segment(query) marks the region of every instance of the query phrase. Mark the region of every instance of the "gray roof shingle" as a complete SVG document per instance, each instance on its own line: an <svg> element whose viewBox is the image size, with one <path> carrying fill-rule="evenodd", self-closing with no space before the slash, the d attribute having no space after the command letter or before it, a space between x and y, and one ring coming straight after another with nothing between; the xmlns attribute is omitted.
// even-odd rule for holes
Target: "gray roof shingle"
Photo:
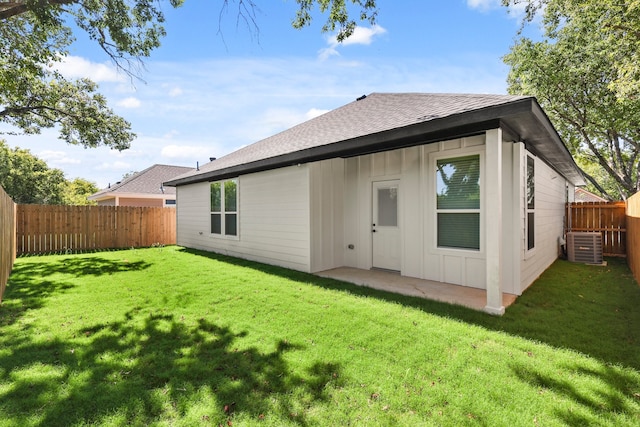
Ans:
<svg viewBox="0 0 640 427"><path fill-rule="evenodd" d="M175 188L169 187L165 187L161 189L162 183L194 170L194 168L178 166L156 164L146 169L136 173L117 183L90 196L91 199L98 199L113 193L123 193L162 194L175 194Z"/></svg>
<svg viewBox="0 0 640 427"><path fill-rule="evenodd" d="M503 117L494 115L519 115L531 113L523 110L536 102L532 97L505 95L473 94L391 93L373 93L364 97L279 133L233 152L212 162L202 165L199 170L189 172L166 184L169 185L182 185L233 174L238 174L282 166L299 158L303 161L311 161L329 157L335 146L335 156L346 155L338 150L339 145L349 141L351 154L356 154L362 138L380 136L376 146L378 150L388 137L385 149L395 149L393 140L407 129L425 124L423 132L445 129L443 123L452 128L467 124L471 121L499 120ZM561 154L562 161L571 163L568 168L575 166L567 151ZM510 105L521 104L511 110ZM482 116L484 110L492 111ZM323 158L318 152L323 151ZM301 153L309 153L308 157Z"/></svg>

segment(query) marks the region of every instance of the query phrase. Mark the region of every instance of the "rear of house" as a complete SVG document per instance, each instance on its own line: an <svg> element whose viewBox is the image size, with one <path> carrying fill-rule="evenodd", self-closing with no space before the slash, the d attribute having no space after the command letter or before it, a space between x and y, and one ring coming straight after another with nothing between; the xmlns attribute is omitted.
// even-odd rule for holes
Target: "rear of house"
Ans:
<svg viewBox="0 0 640 427"><path fill-rule="evenodd" d="M502 314L502 292L521 294L558 256L558 239L563 236L564 204L574 195L574 186L583 184L579 171L534 98L493 95L373 94L203 166L200 170L167 183L177 186L178 245L207 250L313 273L344 266L362 269L380 269L396 271L403 275L487 290L487 312Z"/></svg>

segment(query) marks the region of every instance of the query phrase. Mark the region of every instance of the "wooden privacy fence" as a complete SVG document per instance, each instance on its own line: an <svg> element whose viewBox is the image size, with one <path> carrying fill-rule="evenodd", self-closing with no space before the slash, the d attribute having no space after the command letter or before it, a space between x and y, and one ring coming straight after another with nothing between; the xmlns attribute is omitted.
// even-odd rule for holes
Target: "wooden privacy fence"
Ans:
<svg viewBox="0 0 640 427"><path fill-rule="evenodd" d="M69 253L80 251L135 247L146 247L158 244L176 244L176 212L175 208L138 207L40 205L18 205L16 221L17 235L17 254Z"/></svg>
<svg viewBox="0 0 640 427"><path fill-rule="evenodd" d="M16 205L0 185L0 302L1 302L16 255L16 225L15 221L16 213Z"/></svg>
<svg viewBox="0 0 640 427"><path fill-rule="evenodd" d="M627 262L637 282L640 283L640 193L636 193L627 200L627 228L628 232L627 237Z"/></svg>
<svg viewBox="0 0 640 427"><path fill-rule="evenodd" d="M567 204L567 231L583 231L602 232L603 255L608 256L626 256L627 250L627 237L626 202L589 202L587 203L571 203Z"/></svg>

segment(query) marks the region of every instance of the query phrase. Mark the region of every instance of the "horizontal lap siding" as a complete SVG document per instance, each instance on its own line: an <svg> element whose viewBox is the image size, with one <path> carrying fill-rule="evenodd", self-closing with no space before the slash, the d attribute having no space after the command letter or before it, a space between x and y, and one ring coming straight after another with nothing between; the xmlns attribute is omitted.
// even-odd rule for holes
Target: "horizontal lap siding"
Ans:
<svg viewBox="0 0 640 427"><path fill-rule="evenodd" d="M308 272L310 268L309 196L308 173L306 166L295 166L266 172L240 176L238 180L239 210L239 239L227 238L211 235L210 230L209 183L199 183L178 187L178 244L188 247L213 251L233 256L282 266Z"/></svg>
<svg viewBox="0 0 640 427"><path fill-rule="evenodd" d="M177 216L177 244L182 246L199 249L208 249L205 244L205 238L209 233L210 197L209 188L209 183L203 182L177 188L177 202L176 206Z"/></svg>
<svg viewBox="0 0 640 427"><path fill-rule="evenodd" d="M259 261L280 265L308 272L310 268L309 250L310 246L309 217L309 183L307 166L302 167L290 167L241 177L240 194L240 242L244 253Z"/></svg>

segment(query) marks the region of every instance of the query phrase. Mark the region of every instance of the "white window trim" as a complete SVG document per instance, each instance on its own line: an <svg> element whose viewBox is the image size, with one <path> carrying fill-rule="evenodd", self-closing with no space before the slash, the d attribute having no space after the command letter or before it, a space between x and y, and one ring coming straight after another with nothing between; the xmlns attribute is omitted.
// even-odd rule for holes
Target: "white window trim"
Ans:
<svg viewBox="0 0 640 427"><path fill-rule="evenodd" d="M537 232L536 217L537 219L536 210L536 182L537 158L529 152L526 152L524 162L524 172L523 174L524 184L524 244L523 245L525 260L531 257L535 254L537 245ZM528 175L528 160L530 157L533 161L534 173L534 209L529 209L528 204L528 185L527 181ZM528 247L528 231L529 223L528 214L533 212L534 216L534 246L530 250Z"/></svg>
<svg viewBox="0 0 640 427"><path fill-rule="evenodd" d="M428 212L431 216L432 231L431 244L431 253L444 255L461 256L468 258L484 258L485 254L485 229L484 225L485 211L485 193L485 145L481 146L435 152L429 154L429 166L427 176L429 192L427 199ZM438 222L437 217L438 212L436 199L437 195L437 181L436 177L438 160L470 156L479 154L480 168L480 208L476 209L452 210L454 209L445 210L449 213L479 213L480 235L479 249L472 249L441 247L437 245Z"/></svg>
<svg viewBox="0 0 640 427"><path fill-rule="evenodd" d="M231 178L223 180L209 182L209 202L210 204L211 192L211 184L215 184L217 183L221 184L221 210L220 212L216 212L209 210L209 225L210 237L217 239L234 240L240 240L240 201L239 178ZM225 200L225 182L236 181L236 211L226 211ZM236 235L229 235L225 234L226 228L226 214L236 214ZM221 215L221 233L213 233L211 230L211 214L218 213Z"/></svg>

